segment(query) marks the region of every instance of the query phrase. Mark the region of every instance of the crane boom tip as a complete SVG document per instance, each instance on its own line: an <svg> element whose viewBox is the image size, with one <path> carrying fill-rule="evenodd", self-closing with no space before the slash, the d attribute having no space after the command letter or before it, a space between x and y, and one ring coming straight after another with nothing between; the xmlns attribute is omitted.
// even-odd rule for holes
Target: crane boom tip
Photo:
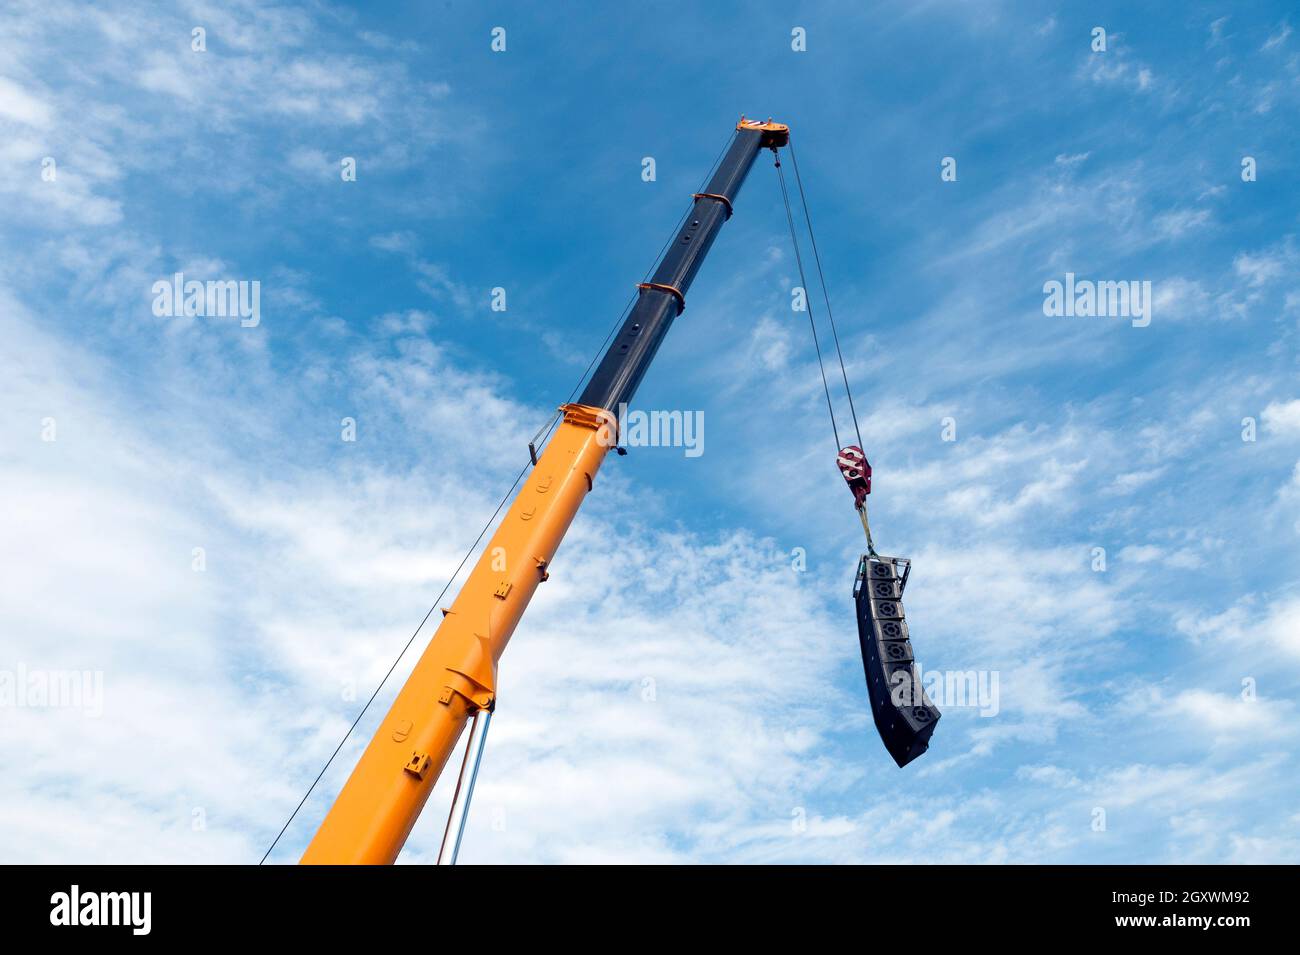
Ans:
<svg viewBox="0 0 1300 955"><path fill-rule="evenodd" d="M770 117L767 121L749 120L742 115L736 127L738 131L757 131L763 134L762 144L764 148L778 148L789 144L790 130L788 125L774 122Z"/></svg>

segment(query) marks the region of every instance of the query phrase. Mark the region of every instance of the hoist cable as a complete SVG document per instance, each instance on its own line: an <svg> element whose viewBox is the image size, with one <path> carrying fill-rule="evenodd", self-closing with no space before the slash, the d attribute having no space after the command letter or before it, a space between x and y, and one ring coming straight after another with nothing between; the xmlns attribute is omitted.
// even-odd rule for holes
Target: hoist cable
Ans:
<svg viewBox="0 0 1300 955"><path fill-rule="evenodd" d="M835 324L829 295L804 189L800 175L792 137L789 142L790 153L806 222L811 246L813 252L827 313L840 366L859 448L864 449L858 421Z"/></svg>
<svg viewBox="0 0 1300 955"><path fill-rule="evenodd" d="M837 456L842 446L840 441L822 355L811 305L807 298L807 286L790 201L779 156L775 154L775 164L784 203L802 289L805 293L805 304L808 315L828 409L835 439Z"/></svg>

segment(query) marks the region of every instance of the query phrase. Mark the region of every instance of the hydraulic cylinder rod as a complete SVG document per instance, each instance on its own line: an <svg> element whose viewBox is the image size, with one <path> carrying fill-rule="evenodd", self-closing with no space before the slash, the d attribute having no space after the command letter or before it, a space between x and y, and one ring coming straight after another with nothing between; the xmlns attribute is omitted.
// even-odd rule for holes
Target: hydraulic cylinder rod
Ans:
<svg viewBox="0 0 1300 955"><path fill-rule="evenodd" d="M562 420L385 717L302 857L308 864L385 864L395 861L471 714L495 707L497 663L538 585L547 579L553 556L615 442L618 404L630 400L673 319L684 307L685 295L761 148L783 147L789 139L785 125L741 120L731 145L704 193L697 195L685 228L670 246L577 404L564 405Z"/></svg>
<svg viewBox="0 0 1300 955"><path fill-rule="evenodd" d="M453 799L438 861L438 865L455 865L460 847L490 723L492 711L479 709L470 716L470 725L465 754Z"/></svg>

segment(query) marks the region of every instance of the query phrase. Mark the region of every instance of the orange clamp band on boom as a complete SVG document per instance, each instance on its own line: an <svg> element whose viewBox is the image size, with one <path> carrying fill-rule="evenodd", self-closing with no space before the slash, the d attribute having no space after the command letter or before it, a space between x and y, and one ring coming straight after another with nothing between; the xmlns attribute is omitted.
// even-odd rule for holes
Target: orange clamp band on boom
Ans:
<svg viewBox="0 0 1300 955"><path fill-rule="evenodd" d="M724 204L726 209L727 219L731 218L733 211L733 207L731 201L725 195L709 193L692 193L694 199L708 198L717 200Z"/></svg>
<svg viewBox="0 0 1300 955"><path fill-rule="evenodd" d="M678 305L678 314L681 314L685 309L685 299L683 293L675 287L670 285L657 283L638 283L638 288L645 290L654 290L663 291L671 294L676 298Z"/></svg>

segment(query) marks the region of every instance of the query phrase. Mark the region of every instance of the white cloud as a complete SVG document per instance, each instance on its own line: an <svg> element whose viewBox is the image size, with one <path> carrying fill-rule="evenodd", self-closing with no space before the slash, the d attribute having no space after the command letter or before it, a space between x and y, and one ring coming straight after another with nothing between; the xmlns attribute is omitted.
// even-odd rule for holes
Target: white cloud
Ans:
<svg viewBox="0 0 1300 955"><path fill-rule="evenodd" d="M1205 561L1201 554L1193 549L1185 547L1176 549L1170 549L1150 544L1124 546L1117 555L1119 562L1138 565L1157 564L1176 569L1192 569L1203 566Z"/></svg>
<svg viewBox="0 0 1300 955"><path fill-rule="evenodd" d="M1275 645L1294 657L1300 658L1300 598L1286 599L1272 606L1261 626L1261 632L1264 637Z"/></svg>
<svg viewBox="0 0 1300 955"><path fill-rule="evenodd" d="M1144 63L1131 59L1128 54L1119 44L1123 38L1112 33L1108 39L1109 48L1104 52L1093 52L1088 54L1080 67L1079 75L1094 85L1124 87L1144 93L1152 89L1157 80L1152 69Z"/></svg>
<svg viewBox="0 0 1300 955"><path fill-rule="evenodd" d="M1168 717L1173 721L1188 720L1221 741L1242 739L1255 740L1290 734L1293 730L1292 706L1288 702L1262 699L1246 700L1240 697L1197 689L1183 691L1166 702Z"/></svg>
<svg viewBox="0 0 1300 955"><path fill-rule="evenodd" d="M195 101L201 93L199 87L203 79L198 69L201 54L192 53L184 60L175 55L153 53L134 75L135 80L144 90L167 94L184 100Z"/></svg>
<svg viewBox="0 0 1300 955"><path fill-rule="evenodd" d="M320 149L308 147L298 147L290 151L287 158L290 168L314 179L323 180L339 177L341 168L340 157L329 156Z"/></svg>
<svg viewBox="0 0 1300 955"><path fill-rule="evenodd" d="M1161 317L1161 321L1178 321L1206 314L1211 309L1212 297L1201 282L1180 276L1175 276L1161 280L1153 286L1153 312Z"/></svg>
<svg viewBox="0 0 1300 955"><path fill-rule="evenodd" d="M1262 423L1267 431L1282 437L1289 437L1300 436L1300 398L1288 401L1273 401L1266 406L1261 416Z"/></svg>
<svg viewBox="0 0 1300 955"><path fill-rule="evenodd" d="M1285 274L1285 259L1278 250L1269 250L1259 253L1251 253L1241 252L1234 257L1233 264L1234 271L1251 286L1257 287L1269 284Z"/></svg>
<svg viewBox="0 0 1300 955"><path fill-rule="evenodd" d="M1164 476L1167 471L1167 467L1162 466L1140 470L1124 472L1116 475L1106 490L1118 494L1128 494L1148 485Z"/></svg>
<svg viewBox="0 0 1300 955"><path fill-rule="evenodd" d="M896 476L903 506L924 507L932 514L942 514L951 519L987 527L1009 526L1031 514L1053 510L1059 514L1073 506L1078 480L1085 474L1090 455L1081 434L1074 428L1058 429L1017 425L990 438L960 436L943 458L931 458L923 465L905 469ZM959 429L965 419L957 415Z"/></svg>
<svg viewBox="0 0 1300 955"><path fill-rule="evenodd" d="M1055 765L1041 765L1039 766L1022 766L1016 772L1017 778L1043 783L1062 788L1071 788L1079 785L1079 778L1071 771Z"/></svg>
<svg viewBox="0 0 1300 955"><path fill-rule="evenodd" d="M179 176L202 176L205 186L250 203L299 187L302 177L283 177L280 165L287 154L292 169L337 176L341 152L324 145L367 122L365 174L416 167L430 149L448 137L471 139L477 124L469 119L452 126L442 121L449 89L445 83L414 78L401 58L375 53L367 57L333 52L326 21L290 7L250 3L200 4L187 12L157 12L123 2L91 12L76 4L49 0L38 15L16 10L9 28L25 40L7 50L6 76L0 78L0 142L23 140L60 164L55 183L43 182L36 166L29 177L0 176L0 194L12 216L50 228L116 224L121 218L121 171L142 172L166 186ZM269 125L276 129L277 150L260 163L242 161ZM192 51L188 40L196 19L207 28L208 52ZM42 77L40 91L26 76Z"/></svg>
<svg viewBox="0 0 1300 955"><path fill-rule="evenodd" d="M1162 557L1164 552L1161 548L1151 545L1142 545L1140 546L1128 546L1122 549L1118 555L1120 560L1141 564L1155 561Z"/></svg>
<svg viewBox="0 0 1300 955"><path fill-rule="evenodd" d="M1212 21L1209 27L1210 38L1207 42L1207 48L1213 47L1221 43L1224 38L1224 28L1230 17L1224 16Z"/></svg>
<svg viewBox="0 0 1300 955"><path fill-rule="evenodd" d="M32 127L43 128L49 125L53 117L53 110L46 102L6 77L0 76L0 117Z"/></svg>
<svg viewBox="0 0 1300 955"><path fill-rule="evenodd" d="M1158 235L1168 239L1178 239L1189 233L1198 231L1204 227L1210 222L1211 214L1208 209L1180 209L1157 215L1154 221L1154 226Z"/></svg>
<svg viewBox="0 0 1300 955"><path fill-rule="evenodd" d="M1175 625L1180 632L1196 641L1206 641L1218 649L1249 646L1270 648L1280 651L1287 657L1300 657L1300 598L1283 596L1259 606L1259 601L1251 598L1243 598L1219 614L1206 615L1187 611L1176 614Z"/></svg>
<svg viewBox="0 0 1300 955"><path fill-rule="evenodd" d="M1159 766L1133 764L1099 774L1088 784L1089 790L1108 811L1140 807L1161 811L1184 810L1191 806L1224 802L1242 795L1251 784L1248 773L1216 773L1203 767L1183 765Z"/></svg>
<svg viewBox="0 0 1300 955"><path fill-rule="evenodd" d="M1291 34L1292 30L1289 24L1284 22L1276 33L1270 35L1261 47L1261 51L1268 51L1279 47L1284 44Z"/></svg>

